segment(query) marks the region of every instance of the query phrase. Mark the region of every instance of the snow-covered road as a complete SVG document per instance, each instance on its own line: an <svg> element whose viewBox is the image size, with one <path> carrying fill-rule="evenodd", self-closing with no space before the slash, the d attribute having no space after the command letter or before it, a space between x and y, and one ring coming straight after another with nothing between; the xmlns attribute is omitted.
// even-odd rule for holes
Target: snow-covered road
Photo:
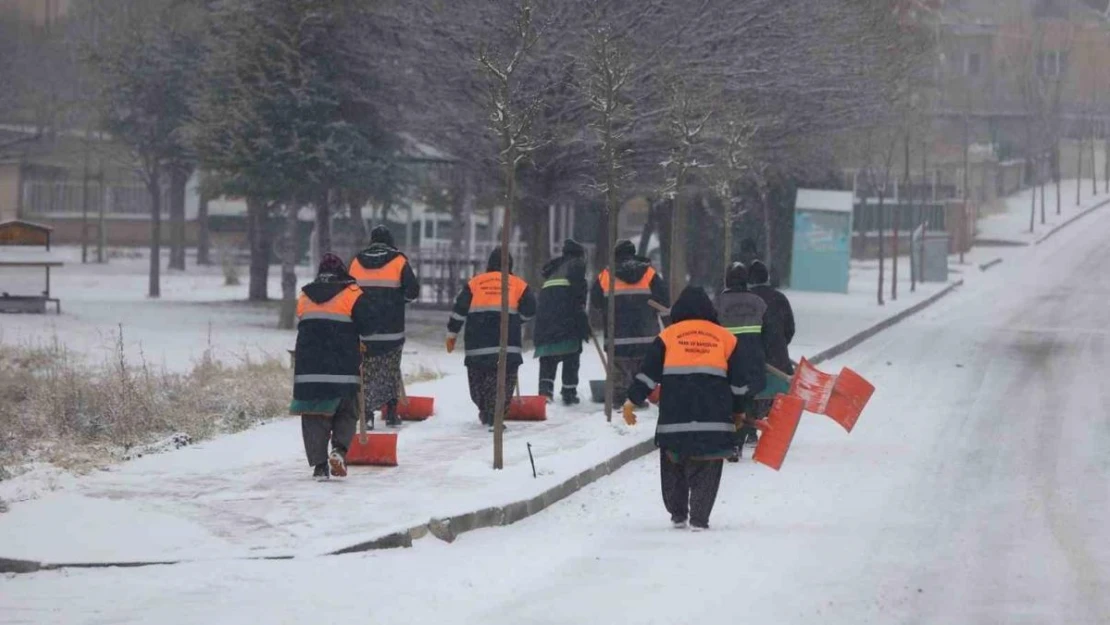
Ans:
<svg viewBox="0 0 1110 625"><path fill-rule="evenodd" d="M879 387L871 405L850 437L825 417L807 415L781 474L748 463L728 466L708 534L670 530L659 498L656 454L637 462L546 511L514 526L465 534L451 546L426 538L410 550L272 562L217 562L137 569L50 572L0 579L0 623L280 623L329 622L473 624L648 623L905 623L1110 624L1110 344L1110 211L1098 211L1044 244L974 279L956 295L822 368L851 365ZM320 509L320 515L342 514L342 510Z"/></svg>

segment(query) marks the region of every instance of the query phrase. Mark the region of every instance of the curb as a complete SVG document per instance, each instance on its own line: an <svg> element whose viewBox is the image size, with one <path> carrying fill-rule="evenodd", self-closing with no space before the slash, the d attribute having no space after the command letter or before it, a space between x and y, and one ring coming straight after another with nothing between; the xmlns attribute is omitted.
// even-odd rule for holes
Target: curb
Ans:
<svg viewBox="0 0 1110 625"><path fill-rule="evenodd" d="M1050 238L1061 230L1093 212L1110 204L1110 199L1106 199L1099 203L1086 209L1070 218L1064 222L1058 225L1042 236L1035 240L1034 245L1039 245Z"/></svg>
<svg viewBox="0 0 1110 625"><path fill-rule="evenodd" d="M538 495L501 506L495 506L444 518L434 518L425 523L323 554L333 556L387 549L410 548L415 540L431 535L448 543L454 542L461 534L475 530L510 525L530 517L538 513L630 463L651 453L656 449L653 437L622 451L615 456L577 474ZM843 354L885 330L924 310L963 284L963 280L958 280L930 297L820 353L808 360L817 364ZM180 564L188 561L118 562L92 563L48 563L0 558L0 573L28 573L75 568L131 568ZM295 556L270 556L261 558L236 558L240 560L288 560Z"/></svg>
<svg viewBox="0 0 1110 625"><path fill-rule="evenodd" d="M999 257L992 260L986 263L980 264L979 268L982 273L997 265L1003 262L1003 258Z"/></svg>

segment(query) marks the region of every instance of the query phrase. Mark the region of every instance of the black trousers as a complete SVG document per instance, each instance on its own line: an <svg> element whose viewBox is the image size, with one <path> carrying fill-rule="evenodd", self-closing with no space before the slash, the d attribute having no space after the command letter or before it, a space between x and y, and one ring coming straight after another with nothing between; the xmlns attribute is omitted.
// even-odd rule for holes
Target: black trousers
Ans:
<svg viewBox="0 0 1110 625"><path fill-rule="evenodd" d="M558 367L562 363L562 384L561 395L566 396L576 396L579 382L580 353L540 357L539 394L554 398L555 383Z"/></svg>
<svg viewBox="0 0 1110 625"><path fill-rule="evenodd" d="M481 368L468 366L468 380L471 399L478 408L479 412L479 418L483 425L492 425L497 405L497 367ZM505 409L507 415L508 405L515 391L518 367L514 365L508 365L506 371L506 400Z"/></svg>
<svg viewBox="0 0 1110 625"><path fill-rule="evenodd" d="M636 375L640 372L644 356L616 356L614 360L614 407L621 407L628 398L628 391L632 384Z"/></svg>
<svg viewBox="0 0 1110 625"><path fill-rule="evenodd" d="M708 527L709 517L714 506L723 470L723 460L699 460L687 459L677 463L671 460L665 450L660 451L661 465L660 470L663 501L674 522L689 521L691 525L699 527Z"/></svg>
<svg viewBox="0 0 1110 625"><path fill-rule="evenodd" d="M345 455L356 432L358 417L358 398L352 396L342 400L335 414L329 417L312 415L302 416L302 436L309 465L314 466L327 462L329 454L328 444L330 439L332 449Z"/></svg>

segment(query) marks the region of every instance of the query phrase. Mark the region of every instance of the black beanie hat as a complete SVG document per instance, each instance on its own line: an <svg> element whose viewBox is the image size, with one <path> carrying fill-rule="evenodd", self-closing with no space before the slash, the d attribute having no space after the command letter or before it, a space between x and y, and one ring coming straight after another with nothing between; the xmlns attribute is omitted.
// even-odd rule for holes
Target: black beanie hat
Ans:
<svg viewBox="0 0 1110 625"><path fill-rule="evenodd" d="M748 270L748 279L750 284L757 285L765 284L769 282L769 272L766 266L762 261L757 260L752 262Z"/></svg>
<svg viewBox="0 0 1110 625"><path fill-rule="evenodd" d="M388 227L384 225L378 225L371 231L370 238L370 243L382 243L391 247L395 246L394 238Z"/></svg>
<svg viewBox="0 0 1110 625"><path fill-rule="evenodd" d="M635 245L629 240L618 241L614 249L615 255L618 262L635 257L637 250Z"/></svg>
<svg viewBox="0 0 1110 625"><path fill-rule="evenodd" d="M740 262L733 262L728 269L726 276L726 288L745 288L749 279L747 266Z"/></svg>
<svg viewBox="0 0 1110 625"><path fill-rule="evenodd" d="M568 238L563 242L562 255L585 256L585 250L584 246L576 241L572 238Z"/></svg>

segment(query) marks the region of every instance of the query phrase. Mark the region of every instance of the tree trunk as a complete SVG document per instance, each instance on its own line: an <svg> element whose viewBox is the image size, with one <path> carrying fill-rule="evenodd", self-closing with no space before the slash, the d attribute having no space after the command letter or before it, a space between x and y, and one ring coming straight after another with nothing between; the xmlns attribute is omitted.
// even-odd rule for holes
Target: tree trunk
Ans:
<svg viewBox="0 0 1110 625"><path fill-rule="evenodd" d="M170 204L169 208L170 226L170 249L169 268L184 271L186 262L185 243L185 200L188 177L188 172L178 167L173 167L170 172Z"/></svg>
<svg viewBox="0 0 1110 625"><path fill-rule="evenodd" d="M1061 152L1058 138L1057 140L1053 154L1053 173L1056 192L1056 214L1060 215L1062 211L1061 176Z"/></svg>
<svg viewBox="0 0 1110 625"><path fill-rule="evenodd" d="M368 238L368 233L363 213L364 199L360 197L353 196L347 200L355 239L355 249L360 249L367 244Z"/></svg>
<svg viewBox="0 0 1110 625"><path fill-rule="evenodd" d="M773 226L773 209L771 205L769 184L765 180L761 180L758 185L758 190L762 211L764 231L765 261L767 266L769 277L773 286L777 281L777 268L774 263Z"/></svg>
<svg viewBox="0 0 1110 625"><path fill-rule="evenodd" d="M505 409L508 399L508 391L506 383L507 371L507 352L509 336L509 247L511 240L513 209L515 194L515 166L516 156L512 150L506 150L505 156L507 163L505 167L506 189L504 216L501 237L501 305L499 331L499 347L497 367L497 400L494 418L494 448L493 469L498 470L503 469L503 426L505 419ZM504 144L510 144L507 139Z"/></svg>
<svg viewBox="0 0 1110 625"><path fill-rule="evenodd" d="M1098 193L1097 176L1097 170L1096 141L1094 135L1092 135L1091 144L1091 155L1092 159L1091 163L1092 179L1092 193L1093 197L1097 197Z"/></svg>
<svg viewBox="0 0 1110 625"><path fill-rule="evenodd" d="M658 203L650 198L647 199L648 211L647 217L641 231L640 240L637 253L641 256L647 257L650 251L650 241L656 230L656 224L660 207Z"/></svg>
<svg viewBox="0 0 1110 625"><path fill-rule="evenodd" d="M198 265L211 265L209 219L209 198L207 193L201 193L198 198L197 233L197 259L196 261Z"/></svg>
<svg viewBox="0 0 1110 625"><path fill-rule="evenodd" d="M152 298L160 298L160 269L162 209L161 176L161 167L156 164L150 174L147 184L151 200L151 231L149 281L148 296Z"/></svg>
<svg viewBox="0 0 1110 625"><path fill-rule="evenodd" d="M550 224L549 220L548 207L543 201L531 198L521 202L518 207L521 213L519 220L523 238L526 244L528 252L527 264L522 263L520 272L527 281L536 285L541 278L542 268L550 258L549 231Z"/></svg>
<svg viewBox="0 0 1110 625"><path fill-rule="evenodd" d="M333 246L332 241L330 191L325 190L321 192L319 199L317 201L315 223L317 250L318 257L314 261L319 262L325 253L331 252Z"/></svg>
<svg viewBox="0 0 1110 625"><path fill-rule="evenodd" d="M1076 203L1076 207L1081 206L1081 198L1083 163L1083 153L1084 143L1082 139L1080 139L1077 151L1078 156L1077 163L1077 182Z"/></svg>
<svg viewBox="0 0 1110 625"><path fill-rule="evenodd" d="M723 211L724 242L723 247L723 266L722 285L727 284L727 276L732 260L733 223L731 199L726 197L722 197Z"/></svg>
<svg viewBox="0 0 1110 625"><path fill-rule="evenodd" d="M269 208L265 202L259 198L253 197L247 197L248 240L250 247L250 270L248 296L249 301L268 301L268 280L270 260L271 240L269 229Z"/></svg>
<svg viewBox="0 0 1110 625"><path fill-rule="evenodd" d="M673 202L674 209L671 221L669 279L670 291L672 300L676 298L685 286L687 273L687 252L688 220L687 209L682 200L682 177L680 173L676 186Z"/></svg>
<svg viewBox="0 0 1110 625"><path fill-rule="evenodd" d="M1042 175L1040 178L1040 219L1041 225L1045 225L1046 221L1046 211L1045 204L1046 206L1045 193L1045 180Z"/></svg>
<svg viewBox="0 0 1110 625"><path fill-rule="evenodd" d="M278 328L286 330L295 328L296 296L297 277L295 271L298 252L298 222L297 218L298 208L295 203L291 202L286 205L285 225L282 248L282 301L279 314Z"/></svg>
<svg viewBox="0 0 1110 625"><path fill-rule="evenodd" d="M615 391L615 287L616 259L615 248L619 214L617 209L616 202L612 197L607 197L608 219L608 257L609 277L606 298L606 365L605 412L607 422L612 422L613 407L616 402ZM612 195L611 189L607 194Z"/></svg>
<svg viewBox="0 0 1110 625"><path fill-rule="evenodd" d="M885 304L883 295L884 289L885 255L885 251L884 238L885 234L884 223L884 210L885 190L879 191L878 215L878 246L879 268L879 274L877 294L877 303L881 306Z"/></svg>
<svg viewBox="0 0 1110 625"><path fill-rule="evenodd" d="M461 281L464 255L463 250L463 242L469 221L474 216L468 212L470 195L469 184L469 178L465 173L457 176L451 192L452 199L451 208L452 217L450 247L450 258L447 263L448 277L448 300L452 302L457 295Z"/></svg>
<svg viewBox="0 0 1110 625"><path fill-rule="evenodd" d="M1029 232L1033 233L1035 229L1036 207L1037 176L1035 160L1030 152L1027 158L1028 168L1030 172L1031 180L1030 190L1031 192L1031 208L1029 224Z"/></svg>

